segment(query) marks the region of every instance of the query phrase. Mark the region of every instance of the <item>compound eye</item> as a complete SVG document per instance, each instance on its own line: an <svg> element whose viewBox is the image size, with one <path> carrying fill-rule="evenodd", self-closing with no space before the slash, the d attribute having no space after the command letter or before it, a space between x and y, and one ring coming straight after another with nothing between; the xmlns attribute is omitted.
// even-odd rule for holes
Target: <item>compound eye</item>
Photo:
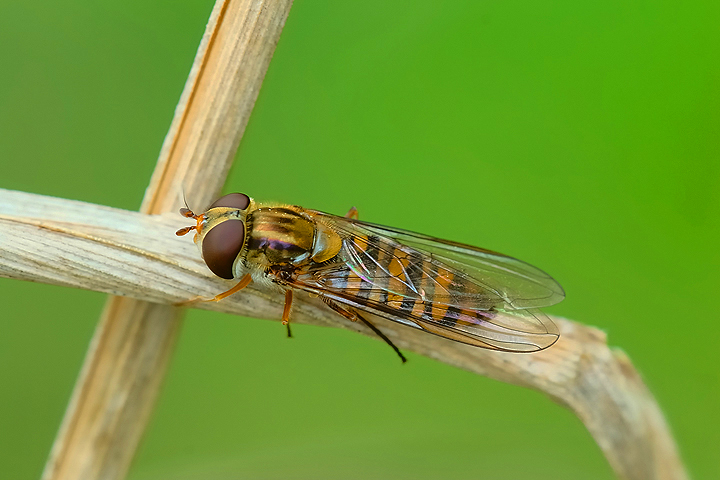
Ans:
<svg viewBox="0 0 720 480"><path fill-rule="evenodd" d="M222 278L229 279L233 279L233 265L238 255L242 249L245 239L245 229L243 221L230 219L222 222L211 228L206 234L202 242L202 247L203 259L211 271L216 275Z"/></svg>
<svg viewBox="0 0 720 480"><path fill-rule="evenodd" d="M232 193L224 196L215 201L209 208L222 207L236 208L241 210L245 210L249 206L250 202L250 198L246 195L241 193Z"/></svg>

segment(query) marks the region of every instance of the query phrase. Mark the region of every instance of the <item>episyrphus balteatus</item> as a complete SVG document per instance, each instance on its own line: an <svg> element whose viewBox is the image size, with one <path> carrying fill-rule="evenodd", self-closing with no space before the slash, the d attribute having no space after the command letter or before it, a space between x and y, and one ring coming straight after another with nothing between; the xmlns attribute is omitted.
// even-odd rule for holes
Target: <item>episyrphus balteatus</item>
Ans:
<svg viewBox="0 0 720 480"><path fill-rule="evenodd" d="M558 304L564 297L564 291L554 279L539 269L514 258L496 252L403 230L360 221L354 208L344 217L292 205L260 203L244 194L234 193L221 197L202 214L196 215L188 208L180 209L182 215L196 220L196 225L179 229L176 235L184 235L195 229L194 239L209 270L221 278L240 280L235 286L207 301L218 301L246 287L252 282L286 292L282 321L288 328L294 291L303 291L321 298L332 310L352 321L361 320L392 347L404 362L405 358L396 346L359 312L365 312L456 341L479 347L508 352L534 352L547 348L557 341L560 333L554 323L537 308Z"/></svg>

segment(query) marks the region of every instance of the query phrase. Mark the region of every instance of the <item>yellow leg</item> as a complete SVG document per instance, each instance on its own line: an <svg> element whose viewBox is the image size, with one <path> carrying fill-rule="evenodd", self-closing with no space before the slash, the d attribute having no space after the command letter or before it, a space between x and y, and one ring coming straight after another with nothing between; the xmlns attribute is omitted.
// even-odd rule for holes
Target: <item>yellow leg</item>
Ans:
<svg viewBox="0 0 720 480"><path fill-rule="evenodd" d="M282 317L282 325L288 325L290 320L289 318L292 302L292 290L287 290L285 294L285 303L283 312Z"/></svg>
<svg viewBox="0 0 720 480"><path fill-rule="evenodd" d="M285 296L285 303L282 318L282 324L287 326L287 333L288 339L292 337L290 326L290 313L292 302L292 290L287 290Z"/></svg>
<svg viewBox="0 0 720 480"><path fill-rule="evenodd" d="M217 302L241 290L246 287L251 283L252 279L250 274L246 274L235 286L225 292L219 294L212 298L196 297L192 299L176 304L176 305L181 306L188 306L196 303L203 302L208 302L212 301Z"/></svg>
<svg viewBox="0 0 720 480"><path fill-rule="evenodd" d="M359 219L359 213L355 206L351 207L347 214L344 216L347 218L355 219Z"/></svg>

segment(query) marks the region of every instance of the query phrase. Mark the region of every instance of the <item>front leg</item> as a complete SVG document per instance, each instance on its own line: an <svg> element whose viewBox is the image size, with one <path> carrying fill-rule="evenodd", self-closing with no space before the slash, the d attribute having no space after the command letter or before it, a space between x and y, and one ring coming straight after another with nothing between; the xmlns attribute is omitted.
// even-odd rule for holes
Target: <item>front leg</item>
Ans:
<svg viewBox="0 0 720 480"><path fill-rule="evenodd" d="M252 282L252 278L250 274L246 274L234 287L211 298L205 298L200 296L175 304L178 306L189 306L201 302L210 302L212 301L217 302L241 290L246 287Z"/></svg>

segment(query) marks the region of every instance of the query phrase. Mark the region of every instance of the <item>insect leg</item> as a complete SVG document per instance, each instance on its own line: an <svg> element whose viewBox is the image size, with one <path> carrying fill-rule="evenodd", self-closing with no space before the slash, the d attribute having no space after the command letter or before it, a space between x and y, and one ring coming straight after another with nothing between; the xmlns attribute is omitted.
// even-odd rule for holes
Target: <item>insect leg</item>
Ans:
<svg viewBox="0 0 720 480"><path fill-rule="evenodd" d="M345 216L346 218L357 219L359 218L359 214L357 208L353 206L354 207L351 207L347 214Z"/></svg>
<svg viewBox="0 0 720 480"><path fill-rule="evenodd" d="M290 312L292 303L292 299L293 295L292 290L288 289L285 293L285 303L282 318L282 324L287 326L287 330L288 338L292 338L290 327Z"/></svg>
<svg viewBox="0 0 720 480"><path fill-rule="evenodd" d="M390 339L371 323L356 312L347 310L328 298L323 296L322 299L330 308L344 317L354 322L355 321L359 320L367 326L391 347L395 351L404 364L407 360L398 348L394 345Z"/></svg>
<svg viewBox="0 0 720 480"><path fill-rule="evenodd" d="M252 280L251 274L246 274L235 286L225 292L219 294L214 297L210 298L196 297L192 299L176 304L176 305L181 306L186 306L194 304L200 302L208 302L213 301L217 302L241 290L250 284Z"/></svg>

